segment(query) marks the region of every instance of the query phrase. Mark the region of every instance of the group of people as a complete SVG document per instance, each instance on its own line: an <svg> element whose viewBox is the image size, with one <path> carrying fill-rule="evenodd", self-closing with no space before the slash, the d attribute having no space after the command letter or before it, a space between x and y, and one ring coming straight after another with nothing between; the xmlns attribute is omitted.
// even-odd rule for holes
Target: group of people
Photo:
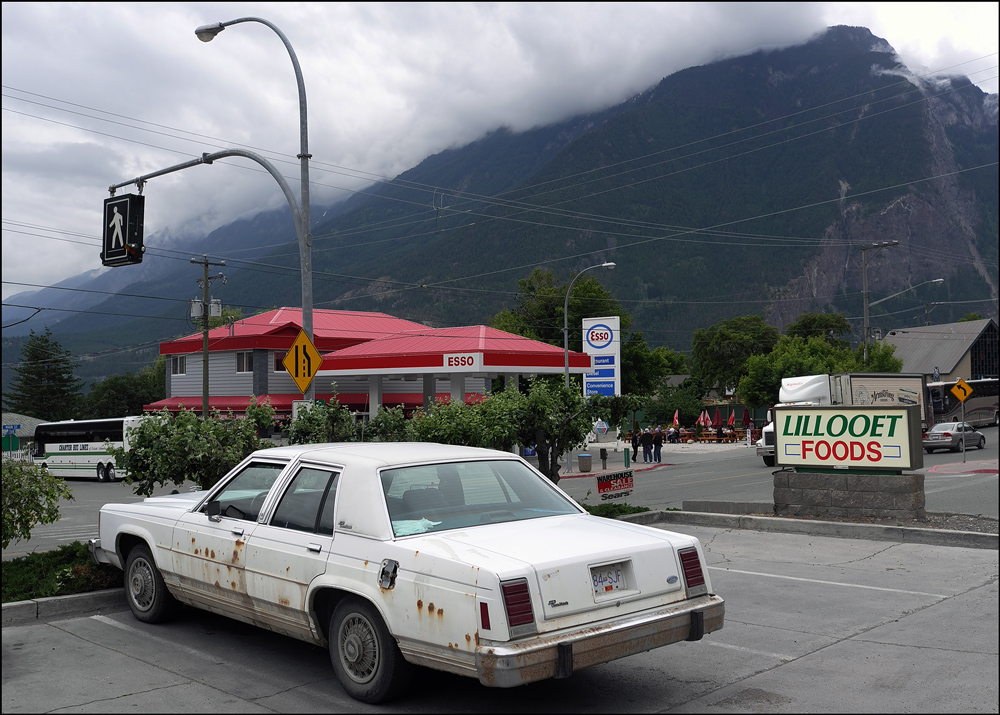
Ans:
<svg viewBox="0 0 1000 715"><path fill-rule="evenodd" d="M631 433L632 461L637 460L638 450L642 446L644 463L661 463L661 452L664 441L671 443L679 443L679 432L673 425L664 430L658 426L654 428L648 426L641 432L637 429Z"/></svg>

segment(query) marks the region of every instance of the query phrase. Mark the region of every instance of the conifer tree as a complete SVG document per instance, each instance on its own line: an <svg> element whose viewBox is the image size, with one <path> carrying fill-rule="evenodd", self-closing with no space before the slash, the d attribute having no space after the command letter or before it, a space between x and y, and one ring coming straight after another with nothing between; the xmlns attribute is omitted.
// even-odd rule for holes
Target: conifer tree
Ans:
<svg viewBox="0 0 1000 715"><path fill-rule="evenodd" d="M46 328L42 334L37 334L32 330L22 349L19 363L15 368L15 375L10 384L10 390L4 394L4 406L6 410L45 420L55 421L76 417L82 396L81 389L84 381L75 377L73 365L69 359L70 353L52 338L50 329Z"/></svg>

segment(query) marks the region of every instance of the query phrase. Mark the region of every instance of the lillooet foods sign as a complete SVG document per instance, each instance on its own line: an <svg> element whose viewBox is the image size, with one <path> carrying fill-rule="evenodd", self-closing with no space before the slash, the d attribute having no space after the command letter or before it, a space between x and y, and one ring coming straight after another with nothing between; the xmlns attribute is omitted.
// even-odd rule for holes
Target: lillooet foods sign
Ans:
<svg viewBox="0 0 1000 715"><path fill-rule="evenodd" d="M778 466L811 469L844 469L856 471L899 471L923 468L919 406L882 407L876 406L857 407L829 406L822 407L775 407L775 453Z"/></svg>

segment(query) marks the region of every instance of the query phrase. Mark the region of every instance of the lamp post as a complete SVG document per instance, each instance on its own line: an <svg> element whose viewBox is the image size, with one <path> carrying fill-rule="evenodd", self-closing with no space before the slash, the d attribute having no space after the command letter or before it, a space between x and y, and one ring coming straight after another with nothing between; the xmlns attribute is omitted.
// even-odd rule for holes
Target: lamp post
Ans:
<svg viewBox="0 0 1000 715"><path fill-rule="evenodd" d="M877 252L884 248L898 245L899 241L885 241L862 246L862 281L863 303L863 365L867 367L869 336L870 338L869 311L867 273L868 257L866 252L870 250L875 250Z"/></svg>
<svg viewBox="0 0 1000 715"><path fill-rule="evenodd" d="M309 209L309 170L308 161L311 157L308 147L307 101L303 77L297 57L289 41L279 28L267 20L255 17L244 17L225 22L208 24L197 28L194 33L202 42L210 42L228 26L246 22L258 22L268 27L277 34L288 51L293 67L298 89L300 124L300 151L297 157L300 161L300 198L298 211L293 210L293 218L297 212L296 230L300 255L302 310L302 328L311 342L313 341L313 303L311 254L312 240ZM315 398L315 385L310 383L302 398L311 401Z"/></svg>
<svg viewBox="0 0 1000 715"><path fill-rule="evenodd" d="M602 268L615 269L616 263L612 262L606 262L604 263L591 266L580 271L571 281L567 289L564 306L564 325L563 329L564 337L564 368L565 386L569 389L569 370L568 347L568 303L572 287L578 277L587 271L597 268Z"/></svg>
<svg viewBox="0 0 1000 715"><path fill-rule="evenodd" d="M929 313L934 307L945 304L942 302L931 302L929 303L925 303L925 326L929 326Z"/></svg>
<svg viewBox="0 0 1000 715"><path fill-rule="evenodd" d="M865 306L866 337L864 359L865 364L867 367L867 341L868 319L868 308L879 304L889 300L907 292L928 284L940 284L944 282L944 279L932 279L909 287L903 290L869 304L867 301L867 292L865 296L866 301Z"/></svg>

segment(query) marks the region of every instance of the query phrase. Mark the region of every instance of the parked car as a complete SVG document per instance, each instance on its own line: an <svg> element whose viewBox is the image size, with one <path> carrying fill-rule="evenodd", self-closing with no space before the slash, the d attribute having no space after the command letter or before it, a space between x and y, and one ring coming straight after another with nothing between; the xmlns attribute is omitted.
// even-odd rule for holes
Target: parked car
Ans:
<svg viewBox="0 0 1000 715"><path fill-rule="evenodd" d="M344 443L272 448L253 453L209 491L148 498L135 504L107 504L100 511L99 537L89 543L95 560L123 568L127 602L137 619L155 624L173 616L179 601L329 648L335 674L350 696L372 704L401 694L415 664L477 678L485 686L510 687L542 679L567 677L576 670L683 640L694 641L723 627L725 602L712 591L701 545L695 537L590 515L526 461L507 452L423 443Z"/></svg>
<svg viewBox="0 0 1000 715"><path fill-rule="evenodd" d="M959 422L936 423L923 435L922 442L923 447L928 454L937 449L949 449L953 451L960 451L974 446L980 449L985 448L986 441L985 436L969 423Z"/></svg>

